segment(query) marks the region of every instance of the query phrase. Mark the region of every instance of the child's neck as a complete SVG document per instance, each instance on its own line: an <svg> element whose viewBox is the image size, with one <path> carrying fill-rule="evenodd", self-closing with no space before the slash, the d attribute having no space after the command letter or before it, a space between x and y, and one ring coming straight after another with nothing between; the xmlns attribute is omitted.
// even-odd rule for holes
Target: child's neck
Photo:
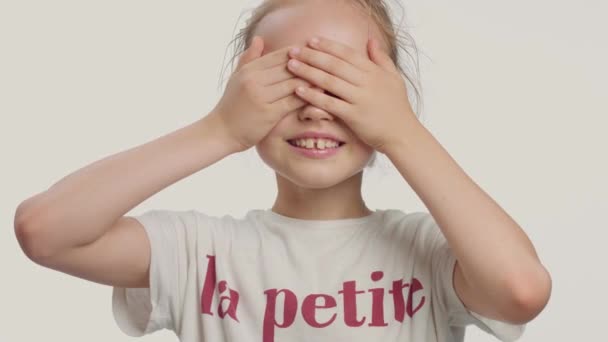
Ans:
<svg viewBox="0 0 608 342"><path fill-rule="evenodd" d="M370 215L372 212L366 205L361 194L361 173L360 173L329 188L303 188L278 175L277 176L278 193L273 206L272 211L285 216L302 219L315 220L327 220L353 218L357 218Z"/></svg>

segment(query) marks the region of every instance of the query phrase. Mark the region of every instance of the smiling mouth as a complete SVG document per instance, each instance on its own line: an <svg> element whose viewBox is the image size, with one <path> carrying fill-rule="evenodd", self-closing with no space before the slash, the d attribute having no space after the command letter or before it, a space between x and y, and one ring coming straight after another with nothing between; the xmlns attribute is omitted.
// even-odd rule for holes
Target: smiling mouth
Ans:
<svg viewBox="0 0 608 342"><path fill-rule="evenodd" d="M295 147L302 148L306 149L304 148L306 147L299 146L295 143L295 139L293 140L286 140L289 144ZM333 148L337 148L341 147L347 143L344 142L337 142L337 146ZM309 149L318 149L315 147L311 148Z"/></svg>

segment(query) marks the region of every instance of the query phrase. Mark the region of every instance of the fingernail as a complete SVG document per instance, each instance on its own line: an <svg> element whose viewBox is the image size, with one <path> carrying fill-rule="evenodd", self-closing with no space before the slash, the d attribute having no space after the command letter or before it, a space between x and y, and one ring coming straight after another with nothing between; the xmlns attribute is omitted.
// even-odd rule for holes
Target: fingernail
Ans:
<svg viewBox="0 0 608 342"><path fill-rule="evenodd" d="M289 64L290 66L296 68L294 67L298 67L299 63L297 60L293 59L289 61Z"/></svg>
<svg viewBox="0 0 608 342"><path fill-rule="evenodd" d="M296 47L294 47L290 49L290 51L292 55L296 55L300 52L300 48Z"/></svg>
<svg viewBox="0 0 608 342"><path fill-rule="evenodd" d="M317 37L313 37L312 39L311 37L310 43L312 47L317 46L318 42L319 44L319 39Z"/></svg>

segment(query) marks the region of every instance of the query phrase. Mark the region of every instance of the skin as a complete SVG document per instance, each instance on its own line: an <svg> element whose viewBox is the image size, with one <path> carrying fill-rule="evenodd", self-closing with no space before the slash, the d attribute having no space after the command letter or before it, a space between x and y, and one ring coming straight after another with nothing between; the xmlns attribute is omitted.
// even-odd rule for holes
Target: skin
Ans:
<svg viewBox="0 0 608 342"><path fill-rule="evenodd" d="M394 65L379 43L380 39L373 27L368 34L364 21L347 7L333 8L338 2L305 1L297 8L291 7L275 12L261 27L259 33L271 42L271 49L290 44L305 42L299 50L289 52L291 59L288 68L297 76L314 84L316 89L305 88L297 94L310 105L292 115L286 116L256 148L266 163L277 171L279 191L273 210L288 216L312 219L356 217L367 212L360 195L361 169L371 154L370 147L386 154L406 181L423 201L446 238L457 260L454 271L454 289L466 308L485 316L516 324L527 323L541 312L548 302L551 291L551 277L541 263L531 242L521 227L485 192L472 180L432 135L416 118L409 103L405 86ZM328 163L293 156L284 140L304 128L328 129L337 134L349 132L349 149ZM310 36L318 36L320 44L311 44Z"/></svg>
<svg viewBox="0 0 608 342"><path fill-rule="evenodd" d="M372 157L374 149L366 144L341 120L333 114L312 105L307 105L285 116L255 148L263 161L276 172L278 193L272 209L277 213L294 218L323 220L360 217L368 215L372 212L365 204L361 194L361 187L363 170ZM305 46L312 33L336 39L362 53L366 53L368 34L381 40L381 34L374 22L361 13L359 9L332 1L307 1L281 8L266 16L259 24L255 33L264 39L264 55L287 46ZM308 130L328 132L336 136L346 143L335 157L323 160L312 159L293 153L286 139ZM312 86L312 90L322 92L320 88Z"/></svg>

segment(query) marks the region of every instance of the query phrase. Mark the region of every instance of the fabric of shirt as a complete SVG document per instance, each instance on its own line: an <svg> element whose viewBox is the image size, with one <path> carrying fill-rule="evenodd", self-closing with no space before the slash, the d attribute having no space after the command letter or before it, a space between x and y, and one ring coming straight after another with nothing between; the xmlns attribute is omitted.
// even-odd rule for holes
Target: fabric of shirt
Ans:
<svg viewBox="0 0 608 342"><path fill-rule="evenodd" d="M502 341L516 341L522 334L526 325L515 325L485 317L467 309L459 298L453 286L453 276L456 260L442 232L431 215L424 212L407 213L396 209L378 209L366 217L331 220L304 220L281 215L269 209L252 209L239 219L230 215L212 216L196 211L150 210L135 218L144 226L151 249L149 288L128 288L114 287L112 293L112 311L117 325L127 335L137 337L162 329L170 329L183 342L258 341L262 342L291 341L315 342L340 341L463 342L467 325L474 325Z"/></svg>

